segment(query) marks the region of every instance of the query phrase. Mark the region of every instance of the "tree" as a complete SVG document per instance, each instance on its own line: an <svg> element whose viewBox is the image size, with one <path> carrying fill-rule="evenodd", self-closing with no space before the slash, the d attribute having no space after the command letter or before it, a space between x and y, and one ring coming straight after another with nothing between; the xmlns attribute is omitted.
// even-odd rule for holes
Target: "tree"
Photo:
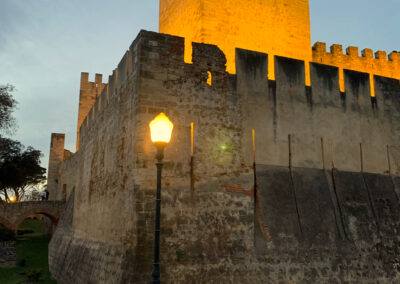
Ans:
<svg viewBox="0 0 400 284"><path fill-rule="evenodd" d="M0 130L10 133L14 129L16 125L15 120L12 116L12 112L15 110L17 103L15 99L13 98L12 94L15 90L14 86L8 84L6 85L0 85Z"/></svg>
<svg viewBox="0 0 400 284"><path fill-rule="evenodd" d="M31 147L24 148L24 146L19 142L6 138L0 137L0 199L9 202L11 196L15 196L15 201L20 201L24 196L27 189L44 181L46 169L40 166L40 162L41 152Z"/></svg>

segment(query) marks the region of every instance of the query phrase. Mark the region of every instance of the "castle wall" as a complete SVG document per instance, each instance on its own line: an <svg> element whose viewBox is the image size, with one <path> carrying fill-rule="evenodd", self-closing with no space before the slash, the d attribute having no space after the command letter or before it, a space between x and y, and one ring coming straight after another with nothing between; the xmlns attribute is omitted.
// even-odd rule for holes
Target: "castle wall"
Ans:
<svg viewBox="0 0 400 284"><path fill-rule="evenodd" d="M349 171L364 171L376 173L387 173L391 166L391 173L399 173L398 167L392 163L398 158L392 158L390 167L387 147L394 147L390 154L395 156L398 142L392 129L393 119L397 121L394 103L381 101L384 97L380 95L385 85L380 83L376 86L377 100L370 97L369 74L346 70L343 75L348 90L344 94L339 91L339 68L312 63L310 64L311 88L304 87L304 62L281 57L275 57L276 82L268 81L265 76L267 56L237 49L237 63L238 92L242 97L243 125L242 142L251 145L251 130L255 128L256 138L256 149L263 149L255 152L257 163L285 166L309 167L322 169L332 167ZM393 80L390 95L386 96L386 100L396 101L397 80ZM384 110L384 105L393 105L392 113ZM249 147L244 147L247 157L251 157ZM247 165L252 161L247 158Z"/></svg>
<svg viewBox="0 0 400 284"><path fill-rule="evenodd" d="M71 193L74 188L76 187L78 179L79 174L77 170L79 165L80 157L80 152L78 152L69 157L65 157L64 161L60 165L58 172L58 180L56 196L53 198L60 200L67 200Z"/></svg>
<svg viewBox="0 0 400 284"><path fill-rule="evenodd" d="M65 162L66 170L65 180L75 171L75 189L73 215L68 235L56 234L50 247L50 267L59 282L145 283L150 280L153 252L155 192L156 185L155 148L150 141L148 124L159 112L165 112L174 124L173 136L165 151L162 187L161 276L166 283L238 283L278 283L284 281L313 283L333 279L353 282L399 280L399 273L384 264L398 265L399 260L390 252L397 249L391 244L400 236L389 228L398 226L398 183L397 130L399 85L397 80L375 77L376 98L370 99L369 74L344 71L347 89L346 94L340 93L338 68L317 64L311 64L311 88L305 86L304 61L275 56L276 81L270 81L266 76L269 64L267 54L237 49L236 54L237 75L227 74L225 54L217 46L193 43L192 64L184 63L184 38L142 31L124 56L80 128L79 152ZM194 122L194 151L192 164L190 126ZM253 160L252 133L255 129L255 161ZM211 85L207 84L208 72L212 75ZM369 232L373 241L363 240ZM252 192L256 185L257 195Z"/></svg>
<svg viewBox="0 0 400 284"><path fill-rule="evenodd" d="M80 161L77 167L78 173L77 179L74 210L74 223L75 237L83 239L91 239L100 242L108 241L114 243L129 243L128 239L134 229L135 216L131 213L134 208L133 196L133 181L132 164L134 160L132 142L134 132L132 114L137 85L136 79L138 70L131 71L122 84L119 80L127 72L117 68L109 79L108 88L103 91L85 119L80 130ZM91 221L98 218L98 212L105 212L101 223ZM127 56L119 66L127 66L126 62Z"/></svg>

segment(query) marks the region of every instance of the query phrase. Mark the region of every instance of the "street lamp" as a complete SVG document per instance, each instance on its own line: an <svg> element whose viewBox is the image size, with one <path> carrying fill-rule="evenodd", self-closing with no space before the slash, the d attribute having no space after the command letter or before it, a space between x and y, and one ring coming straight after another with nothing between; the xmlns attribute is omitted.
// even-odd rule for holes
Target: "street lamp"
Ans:
<svg viewBox="0 0 400 284"><path fill-rule="evenodd" d="M170 141L173 128L173 124L164 113L161 113L151 121L149 125L151 135L151 139L157 149L156 157L157 161L156 163L157 169L157 182L156 205L155 234L154 245L154 259L152 275L152 283L160 283L160 277L159 254L160 232L160 214L161 192L161 175L163 163L164 149L169 142Z"/></svg>

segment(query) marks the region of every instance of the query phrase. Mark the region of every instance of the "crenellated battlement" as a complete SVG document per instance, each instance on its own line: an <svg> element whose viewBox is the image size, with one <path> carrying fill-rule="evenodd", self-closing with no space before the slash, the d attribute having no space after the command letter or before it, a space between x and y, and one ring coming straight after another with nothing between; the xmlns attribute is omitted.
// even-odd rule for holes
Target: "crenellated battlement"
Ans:
<svg viewBox="0 0 400 284"><path fill-rule="evenodd" d="M382 63L382 61L387 61L382 64L400 64L400 53L395 51L391 52L388 57L386 51L376 51L374 54L372 49L366 48L361 51L361 56L360 56L358 47L350 46L346 48L345 54L343 53L343 49L342 45L334 44L330 46L330 52L327 52L326 43L322 42L316 42L312 48L313 52L313 61L319 63L324 63L320 61L328 60L332 58L331 60L337 59L344 56L344 60L351 64L351 60L358 61L375 59ZM388 68L392 68L393 65L388 65ZM317 62L316 58L320 58L319 62Z"/></svg>
<svg viewBox="0 0 400 284"><path fill-rule="evenodd" d="M92 90L91 94L95 94L90 101L87 105L91 107L86 111L86 115L82 118L79 116L83 123L78 123L78 134L83 132L89 130L94 121L96 121L101 113L105 110L108 104L108 101L116 98L119 88L124 84L127 78L137 71L137 57L135 57L138 42L138 38L132 44L129 50L124 54L117 67L108 78L108 83L100 85L100 84L96 82L101 82L101 75L97 73L95 82L88 82L88 73L82 73L81 86L81 94L82 92L82 87L85 90ZM79 136L77 139L77 150L79 143Z"/></svg>
<svg viewBox="0 0 400 284"><path fill-rule="evenodd" d="M91 128L107 109L111 101L119 100L118 95L121 88L126 88L129 79L134 82L132 89L137 88L140 83L138 79L133 76L148 77L160 77L172 79L180 77L184 76L186 72L170 72L168 74L162 74L150 75L150 65L144 64L143 61L153 63L157 62L162 65L166 64L165 61L172 61L177 64L183 69L188 68L197 70L200 82L206 81L208 76L207 72L212 72L213 76L212 83L216 86L225 86L228 74L226 71L226 59L224 54L217 46L207 44L193 43L193 63L188 64L184 62L184 38L144 31L141 31L138 36L133 42L120 61L117 67L108 78L108 82L96 98L83 120L79 130L80 136L90 133ZM172 44L169 49L165 49L165 44L161 41L166 41Z"/></svg>
<svg viewBox="0 0 400 284"><path fill-rule="evenodd" d="M88 131L107 106L110 100L118 100L118 93L121 88L126 88L127 79L134 73L139 76L134 81L133 89L139 86L142 78L150 79L161 78L167 80L174 78L178 80L185 80L181 77L186 74L184 70L195 70L201 84L207 81L208 73L212 74L212 87L218 87L228 88L227 81L234 82L238 80L237 75L229 75L226 70L226 59L224 54L216 45L193 43L192 63L185 63L185 46L183 38L142 31L123 56L117 67L109 77L107 84L100 85L102 91L96 98L83 122L81 131ZM313 63L309 63L314 71L313 64L317 63L323 66L333 66L337 73L337 84L334 82L335 78L331 78L333 89L336 84L338 91L336 98L337 104L346 105L343 100L350 100L345 96L340 96L340 92L348 92L346 84L350 86L349 71L358 71L362 78L369 78L369 87L364 90L370 94L366 97L375 96L374 75L391 78L396 78L396 72L400 65L400 53L393 52L387 56L385 51L377 51L374 57L372 49L363 49L360 56L358 47L347 47L344 54L342 45L333 44L330 48L330 52L326 52L326 43L316 42L313 48ZM154 64L163 66L172 60L182 71L178 76L171 71L167 74L157 73L148 74L150 70L154 70ZM275 56L276 60L265 67L261 76L268 80L266 75L272 63L277 84L281 84L288 79L274 70L279 69L277 58L284 58ZM101 80L101 75L97 74L95 82L89 82L87 78L88 74L82 73L81 88L87 89L94 88ZM305 61L295 60L301 63L303 71L302 80L297 82L304 87L304 83L307 71ZM316 74L310 74L311 91L314 87ZM359 106L362 110L364 106L368 113L371 102L367 103ZM390 72L389 77L384 75Z"/></svg>
<svg viewBox="0 0 400 284"><path fill-rule="evenodd" d="M394 51L388 55L385 51L378 51L374 53L371 49L363 49L360 56L359 48L353 46L347 47L344 53L342 45L334 44L330 46L330 50L328 53L326 43L320 42L316 42L312 48L313 62L316 63L337 67L339 76L338 82L340 91L344 92L346 91L344 75L344 70L350 70L370 74L370 88L371 96L375 96L375 89L372 75L376 75L389 78L400 79L400 53ZM84 118L83 126L89 126L92 121L106 104L108 99L116 94L118 90L133 71L137 69L138 58L137 53L138 45L144 43L138 40L140 36L138 37L124 55L118 65L118 66L109 77L107 84L101 83L102 78L102 74L96 74L95 82L88 82L88 73L82 73L81 80L81 89L96 94L96 101L92 103L91 107ZM192 53L191 65L204 69L208 66L215 65L209 60L204 63L204 55L202 59L203 63L199 61L199 45L206 49L208 45L216 50L213 45L193 43L194 49ZM146 52L146 56L153 60L160 60L160 54L153 50L161 51L157 41L151 40L146 45L154 51ZM175 53L181 64L189 64L184 62L185 52L185 48L181 46ZM226 72L225 67L226 61L222 60L217 73ZM216 56L225 56L221 50L218 49L218 54L213 55L209 52L210 59ZM275 74L275 64L270 62L268 68L273 68ZM213 81L218 83L217 79L213 77ZM182 45L183 38L176 37L180 39ZM309 76L306 69L305 76ZM233 79L236 75L230 75ZM101 91L100 95L97 95Z"/></svg>
<svg viewBox="0 0 400 284"><path fill-rule="evenodd" d="M95 74L95 81L89 81L89 73L83 71L81 74L80 84L79 107L78 111L77 134L76 150L80 149L79 148L79 138L80 132L79 130L81 126L95 102L97 98L106 86L102 81L102 74Z"/></svg>
<svg viewBox="0 0 400 284"><path fill-rule="evenodd" d="M382 95L382 76L360 71L353 66L364 66L366 72L371 70L367 68L373 61L375 66L382 66L380 70L384 70L383 65L399 64L399 53L391 53L388 58L385 52L376 52L374 58L372 50L364 49L360 57L358 47L347 47L345 55L341 45L332 45L328 54L325 43L315 43L313 50L315 55L319 54L324 63L309 63L311 88L304 85L307 68L305 61L276 56L273 63L276 81L268 80L267 75L270 64L268 54L237 49L236 60L238 74L232 75L226 71L226 59L224 54L216 45L193 43L192 63L184 63L184 38L142 31L121 60L102 92L97 98L84 121L80 130L83 136L91 137L93 128L109 119L110 112L123 107L121 93L133 95L131 108L139 112L168 111L168 107L143 107L142 103L143 99L136 98L135 92L140 88L141 90L156 86L156 96L167 93L172 84L181 84L187 81L196 82L196 87L218 89L217 96L226 93L240 97L242 90L254 92L260 96L271 95L275 92L281 94L275 100L291 104L294 112L309 113L316 116L316 109L334 106L344 114L343 119L349 119L358 112L366 118L380 116L384 119L390 120L383 111L384 101L393 100L391 96L384 99ZM358 160L348 161L343 157L344 169L355 170ZM373 166L374 162L365 162L370 171L382 171ZM239 66L243 54L247 54L246 66ZM393 86L400 85L398 79L390 79ZM388 138L385 145L395 145L394 141ZM212 77L211 84L206 82L210 73ZM358 143L369 139L360 136ZM341 62L340 67L331 65L335 62ZM330 136L323 129L321 136ZM346 86L345 92L342 91L341 82ZM378 91L378 97L371 100L371 95L375 96ZM311 122L302 121L305 126ZM113 110L107 110L110 104ZM303 162L299 161L300 166L304 166ZM279 159L273 163L280 164ZM295 133L295 129L287 131ZM274 159L272 153L269 159ZM379 162L379 167L385 162ZM281 96L286 93L290 96ZM334 117L333 113L328 117Z"/></svg>
<svg viewBox="0 0 400 284"><path fill-rule="evenodd" d="M386 51L376 51L375 53L370 49L367 48L362 50L360 55L358 47L351 46L346 48L345 52L344 54L342 45L334 44L330 46L330 52L327 52L326 43L320 42L316 42L312 49L312 62L339 67L340 71L340 88L343 93L346 89L343 78L342 70L347 69L370 74L370 78L374 75L382 76L396 79L400 79L400 53L396 52L391 52L388 57ZM374 96L373 80L371 79L371 84L372 96Z"/></svg>

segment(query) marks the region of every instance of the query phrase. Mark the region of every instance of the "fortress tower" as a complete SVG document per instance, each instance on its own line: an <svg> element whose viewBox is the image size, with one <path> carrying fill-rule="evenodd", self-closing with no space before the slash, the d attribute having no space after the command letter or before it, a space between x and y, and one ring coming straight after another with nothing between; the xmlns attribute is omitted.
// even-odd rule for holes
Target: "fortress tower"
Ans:
<svg viewBox="0 0 400 284"><path fill-rule="evenodd" d="M311 43L309 5L308 0L217 0L160 0L159 32L185 37L185 62L191 61L191 45L193 41L218 45L227 56L227 72L236 73L235 62L235 47L267 53L269 57L269 78L274 80L274 65L273 54L302 60L309 62L312 56Z"/></svg>

